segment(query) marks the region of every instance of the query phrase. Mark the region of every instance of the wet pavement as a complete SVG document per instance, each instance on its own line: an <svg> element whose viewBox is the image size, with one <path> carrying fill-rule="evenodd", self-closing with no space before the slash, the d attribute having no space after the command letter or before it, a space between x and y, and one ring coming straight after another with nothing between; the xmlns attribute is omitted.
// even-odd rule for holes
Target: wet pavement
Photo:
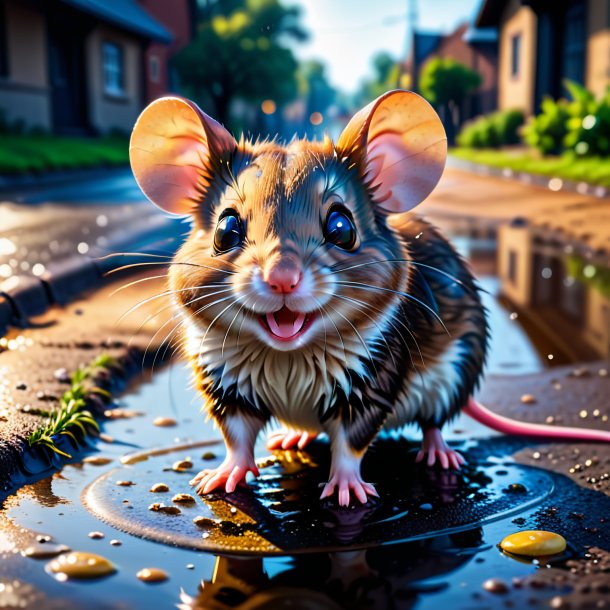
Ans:
<svg viewBox="0 0 610 610"><path fill-rule="evenodd" d="M547 456L549 447L494 435L464 417L455 422L447 436L469 457L469 467L459 476L414 466L413 457L418 435L412 430L405 439L382 439L365 463L365 471L382 492L382 498L366 507L341 509L329 502L317 503L317 484L322 482L328 453L322 443L306 453L284 452L269 454L260 441L256 453L263 466L262 480L232 497L219 494L190 503L172 502L177 493L191 494L189 472L175 472L172 467L178 459L192 462L189 471L207 467L221 459L224 450L212 425L205 425L185 367L179 363L163 370L119 402L121 407L142 414L133 418L107 420L103 429L115 442L99 444L97 455L108 460L76 461L54 475L24 487L8 499L0 517L0 580L6 585L0 596L1 607L90 608L171 608L180 603L182 608L288 607L309 608L437 608L449 603L455 608L549 607L550 600L567 595L579 578L564 566L572 560L575 573L585 567L587 547L610 547L610 524L597 516L610 514L607 481L604 489L585 488L561 474L562 468L533 459L534 467L521 466L539 449ZM49 558L32 558L25 550L34 545L57 544L103 556L115 566L114 574L97 579L60 581L47 570ZM568 540L568 550L557 558L513 558L496 547L505 536L518 530L542 528L560 533ZM142 582L135 574L146 567L164 570L169 579L153 584ZM229 553L201 552L201 546L234 544ZM179 515L148 510L154 502L179 508ZM269 546L260 556L241 557L251 544ZM597 602L596 589L605 573L594 575L588 598ZM163 428L153 423L158 416L175 418L177 425ZM169 492L150 492L151 482L168 484ZM142 460L142 450L173 448ZM325 551L304 554L303 541ZM596 448L583 446L583 456ZM607 455L600 466L608 469ZM391 470L386 464L402 464ZM299 548L280 548L291 543Z"/></svg>

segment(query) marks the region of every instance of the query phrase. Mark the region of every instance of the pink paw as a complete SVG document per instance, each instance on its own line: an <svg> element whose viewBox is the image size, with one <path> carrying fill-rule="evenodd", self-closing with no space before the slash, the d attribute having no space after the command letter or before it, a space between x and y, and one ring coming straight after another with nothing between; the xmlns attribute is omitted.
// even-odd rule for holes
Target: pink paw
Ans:
<svg viewBox="0 0 610 610"><path fill-rule="evenodd" d="M232 493L240 483L245 483L245 479L248 472L252 472L255 476L259 476L259 471L253 459L241 459L228 456L224 461L217 469L204 470L198 473L189 483L192 487L196 485L196 492L200 495L204 495L224 486L226 493Z"/></svg>
<svg viewBox="0 0 610 610"><path fill-rule="evenodd" d="M267 449L272 450L282 449L285 450L296 448L300 449L304 449L311 441L315 439L317 435L305 432L291 431L283 429L271 433L267 440Z"/></svg>
<svg viewBox="0 0 610 610"><path fill-rule="evenodd" d="M322 499L333 495L336 488L338 492L338 499L339 505L345 507L349 506L351 493L364 505L367 501L369 496L379 497L373 485L362 480L359 474L349 471L335 472L327 484L326 484L320 497Z"/></svg>
<svg viewBox="0 0 610 610"><path fill-rule="evenodd" d="M437 459L443 469L447 469L451 468L457 470L466 462L462 455L448 446L442 436L441 431L437 428L432 428L425 431L422 448L418 453L416 457L416 463L422 462L427 455L426 465L430 467L435 465Z"/></svg>

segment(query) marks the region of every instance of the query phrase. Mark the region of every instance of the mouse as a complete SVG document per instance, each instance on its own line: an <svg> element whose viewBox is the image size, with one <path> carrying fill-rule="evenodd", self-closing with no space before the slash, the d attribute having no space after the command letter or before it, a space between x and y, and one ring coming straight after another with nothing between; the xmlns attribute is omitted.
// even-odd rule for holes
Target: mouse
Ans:
<svg viewBox="0 0 610 610"><path fill-rule="evenodd" d="M249 474L260 475L253 454L258 435L274 421L283 427L268 438L269 449L302 449L321 433L327 435L331 451L330 471L320 498L335 497L341 507L378 496L377 489L360 475L363 456L381 432L416 423L424 439L414 461L446 469L459 469L465 458L445 442L441 428L462 412L503 433L571 440L610 441L610 433L522 423L499 416L473 399L484 369L490 331L478 284L468 265L441 232L413 211L432 191L443 174L447 153L446 132L434 108L415 92L396 90L383 94L355 114L334 142L328 135L317 141L237 138L193 102L177 96L155 99L138 117L130 139L130 162L137 184L150 201L169 214L186 217L191 223L188 236L168 266L169 293L179 321L180 345L193 370L195 384L203 399L203 410L217 424L226 445L226 457L218 467L201 471L190 482L201 496L218 490L233 493Z"/></svg>

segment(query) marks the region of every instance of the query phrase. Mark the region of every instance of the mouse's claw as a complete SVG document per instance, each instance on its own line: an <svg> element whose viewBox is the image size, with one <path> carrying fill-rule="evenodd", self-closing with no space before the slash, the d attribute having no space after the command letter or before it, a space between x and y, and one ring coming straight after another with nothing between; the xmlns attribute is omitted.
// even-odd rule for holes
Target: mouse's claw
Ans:
<svg viewBox="0 0 610 610"><path fill-rule="evenodd" d="M244 483L248 472L252 472L255 476L259 476L259 471L253 459L239 459L234 456L228 456L225 460L218 468L200 471L189 483L192 486L196 486L196 492L200 495L204 495L224 486L226 493L232 493L238 485Z"/></svg>
<svg viewBox="0 0 610 610"><path fill-rule="evenodd" d="M280 429L270 434L267 440L266 448L270 450L276 450L280 449L287 450L296 448L300 449L304 449L311 441L315 439L317 435L312 433L295 431L291 431L284 429Z"/></svg>
<svg viewBox="0 0 610 610"><path fill-rule="evenodd" d="M458 471L462 465L467 462L462 455L448 446L442 436L441 431L437 428L430 428L424 432L424 436L422 448L417 454L415 461L417 463L422 462L426 458L426 465L430 467L434 466L438 462L442 468L446 470L450 468Z"/></svg>

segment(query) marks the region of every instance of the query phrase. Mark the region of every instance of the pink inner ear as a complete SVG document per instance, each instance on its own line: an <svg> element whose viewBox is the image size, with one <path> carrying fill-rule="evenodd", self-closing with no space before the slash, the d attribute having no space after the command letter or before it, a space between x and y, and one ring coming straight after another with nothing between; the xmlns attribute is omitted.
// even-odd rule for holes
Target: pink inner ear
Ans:
<svg viewBox="0 0 610 610"><path fill-rule="evenodd" d="M439 154L445 145L444 141L436 142L423 149L415 145L417 140L409 142L404 134L386 132L374 137L368 145L368 175L373 177L372 184L376 191L375 198L384 210L390 213L398 213L410 210L427 197L438 181L443 170L444 162L439 162Z"/></svg>

